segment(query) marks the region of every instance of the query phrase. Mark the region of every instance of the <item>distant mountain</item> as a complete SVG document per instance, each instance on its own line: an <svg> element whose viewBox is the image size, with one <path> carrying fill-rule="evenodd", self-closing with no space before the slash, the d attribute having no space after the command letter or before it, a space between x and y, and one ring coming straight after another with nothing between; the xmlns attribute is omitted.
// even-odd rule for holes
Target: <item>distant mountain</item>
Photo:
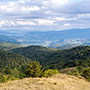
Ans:
<svg viewBox="0 0 90 90"><path fill-rule="evenodd" d="M4 42L11 43L12 43L16 44L14 43L19 44L21 43L19 42L14 38L9 36L1 35L0 36L0 43Z"/></svg>
<svg viewBox="0 0 90 90"><path fill-rule="evenodd" d="M85 45L90 45L90 29L72 29L72 30L56 31L48 31L44 32L40 31L26 31L22 30L22 33L20 29L20 31L15 30L9 31L0 31L0 36L1 34L0 38L1 36L0 41L3 42L16 43L20 44L33 45L37 45L49 47L56 47L57 45L61 48L67 49L63 47L65 47L70 48L74 46Z"/></svg>
<svg viewBox="0 0 90 90"><path fill-rule="evenodd" d="M11 50L13 51L10 51L24 56L33 59L31 60L36 60L40 62L42 64L40 65L47 66L47 68L59 69L67 67L83 66L90 66L90 46L80 46L75 48L63 50L51 49L39 46L31 46L27 47L15 49Z"/></svg>
<svg viewBox="0 0 90 90"><path fill-rule="evenodd" d="M32 36L34 40L35 39L41 40L39 39L46 40L52 40L65 39L71 39L75 38L86 39L90 39L90 29L72 29L74 30L70 30L58 31L54 31L40 32L29 32L25 33L25 36L24 37L28 39L29 38Z"/></svg>
<svg viewBox="0 0 90 90"><path fill-rule="evenodd" d="M52 48L61 49L68 49L74 47L83 45L81 46L89 46L90 44L90 39L60 39L62 40L58 40L50 44L48 47Z"/></svg>
<svg viewBox="0 0 90 90"><path fill-rule="evenodd" d="M25 45L18 44L8 43L0 43L0 50L5 50L6 51L17 48L21 47L25 47Z"/></svg>

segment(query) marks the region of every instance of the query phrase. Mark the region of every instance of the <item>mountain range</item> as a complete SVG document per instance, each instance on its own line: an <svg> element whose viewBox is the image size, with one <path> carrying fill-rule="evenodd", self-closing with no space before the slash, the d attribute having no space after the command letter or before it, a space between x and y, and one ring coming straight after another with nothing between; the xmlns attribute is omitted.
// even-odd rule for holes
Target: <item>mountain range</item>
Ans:
<svg viewBox="0 0 90 90"><path fill-rule="evenodd" d="M31 45L37 45L44 46L52 48L65 49L71 48L76 46L83 45L90 45L90 29L72 29L72 30L56 31L48 31L44 32L40 31L29 31L21 30L23 31L18 30L20 31L14 30L10 30L2 31L1 29L0 34L0 38L1 36L0 41L0 42L4 42L18 44L25 44L26 46Z"/></svg>

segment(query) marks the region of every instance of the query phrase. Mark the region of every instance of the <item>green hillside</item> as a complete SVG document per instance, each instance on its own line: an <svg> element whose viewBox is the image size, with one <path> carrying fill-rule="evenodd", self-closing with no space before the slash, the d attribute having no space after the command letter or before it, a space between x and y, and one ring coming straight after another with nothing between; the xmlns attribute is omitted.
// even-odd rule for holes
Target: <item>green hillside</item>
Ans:
<svg viewBox="0 0 90 90"><path fill-rule="evenodd" d="M14 49L10 50L10 52L13 52L24 56L30 58L32 58L33 61L36 60L41 62L42 65L42 63L46 58L46 57L53 53L54 52L58 51L56 50L58 49L52 49L40 46L28 46L30 47L26 47ZM48 59L49 58L47 58L47 59Z"/></svg>
<svg viewBox="0 0 90 90"><path fill-rule="evenodd" d="M13 68L11 69L15 68L19 68L24 65L26 65L32 61L20 55L15 54L8 52L0 50L0 68Z"/></svg>
<svg viewBox="0 0 90 90"><path fill-rule="evenodd" d="M46 68L56 69L60 69L68 67L83 66L90 66L90 46L81 46L70 49L62 50L50 49L45 47L39 46L28 46L30 47L19 48L17 49L13 49L12 52L17 53L24 56L33 59L31 60L36 60L40 62L42 64L40 65L47 66L44 68L48 67Z"/></svg>
<svg viewBox="0 0 90 90"><path fill-rule="evenodd" d="M27 47L23 47L11 50L9 52L0 50L0 82L8 81L9 80L13 80L19 78L17 79L28 77L49 77L60 72L62 68L65 72L65 69L63 68L73 67L76 69L66 71L66 73L72 75L81 76L85 77L89 82L90 80L90 46L81 46L70 49L63 50L51 49L45 47L39 46L31 46ZM31 59L28 59L29 58ZM35 62L32 62L33 61ZM56 70L53 70L54 69Z"/></svg>

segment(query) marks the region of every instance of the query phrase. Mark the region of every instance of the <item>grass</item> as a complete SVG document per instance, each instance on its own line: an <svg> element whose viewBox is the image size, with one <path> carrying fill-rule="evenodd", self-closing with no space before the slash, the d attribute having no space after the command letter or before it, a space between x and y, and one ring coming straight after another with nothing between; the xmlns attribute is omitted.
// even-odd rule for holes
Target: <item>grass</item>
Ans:
<svg viewBox="0 0 90 90"><path fill-rule="evenodd" d="M55 75L49 78L27 78L19 80L11 81L5 83L1 83L0 86L0 90L90 90L90 82L89 82L84 79L69 75L63 74L59 74Z"/></svg>

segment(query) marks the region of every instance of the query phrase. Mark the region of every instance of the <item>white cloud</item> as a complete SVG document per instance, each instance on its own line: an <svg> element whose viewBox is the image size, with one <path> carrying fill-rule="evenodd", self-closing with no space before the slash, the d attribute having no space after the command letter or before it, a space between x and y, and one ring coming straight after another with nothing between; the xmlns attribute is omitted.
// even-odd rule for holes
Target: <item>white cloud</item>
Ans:
<svg viewBox="0 0 90 90"><path fill-rule="evenodd" d="M53 19L61 21L69 21L76 20L78 18L76 17L70 18L60 17L56 17Z"/></svg>
<svg viewBox="0 0 90 90"><path fill-rule="evenodd" d="M70 0L46 0L42 2L44 3L43 4L47 6L51 5L49 6L51 7L59 7L63 5L68 3Z"/></svg>
<svg viewBox="0 0 90 90"><path fill-rule="evenodd" d="M17 26L21 26L19 25L23 26L28 25L26 26L33 25L37 25L33 22L31 21L27 21L21 20L23 21L18 20L16 21L6 20L2 20L4 21L0 21L0 27L4 27Z"/></svg>
<svg viewBox="0 0 90 90"><path fill-rule="evenodd" d="M19 0L19 3L24 4L25 2L29 2L31 0Z"/></svg>
<svg viewBox="0 0 90 90"><path fill-rule="evenodd" d="M1 28L4 24L5 25L4 21L0 21L0 26Z"/></svg>
<svg viewBox="0 0 90 90"><path fill-rule="evenodd" d="M39 11L40 10L39 6L34 5L36 6L34 6L30 4L30 5L25 4L21 4L19 0L19 2L15 2L13 1L11 2L12 1L5 3L0 3L0 13L3 14L18 14L16 15L26 13L33 11ZM24 1L25 0L23 0L23 1ZM3 13L3 11L4 11L4 12Z"/></svg>
<svg viewBox="0 0 90 90"><path fill-rule="evenodd" d="M15 26L15 23L13 21L9 20L4 20L0 21L0 27L7 26Z"/></svg>
<svg viewBox="0 0 90 90"><path fill-rule="evenodd" d="M72 24L68 23L65 23L64 26L70 26Z"/></svg>
<svg viewBox="0 0 90 90"><path fill-rule="evenodd" d="M51 0L52 3L56 5L61 5L65 4L69 2L69 0Z"/></svg>
<svg viewBox="0 0 90 90"><path fill-rule="evenodd" d="M22 6L21 11L25 12L36 11L40 10L41 9L37 6L33 6L35 7L23 7Z"/></svg>
<svg viewBox="0 0 90 90"><path fill-rule="evenodd" d="M16 21L17 25L37 25L33 22L27 21L17 21L17 23Z"/></svg>
<svg viewBox="0 0 90 90"><path fill-rule="evenodd" d="M67 29L67 27L70 28L87 27L85 28L90 27L89 22L90 24L90 0L10 0L6 2L5 3L5 0L2 3L0 0L0 28L11 27L12 29L12 26L16 28L20 28L20 26L26 28L32 28L36 30L39 29L46 29L48 26L48 30L55 29L53 30L60 29Z"/></svg>
<svg viewBox="0 0 90 90"><path fill-rule="evenodd" d="M50 25L54 25L54 21L50 20L40 19L35 20L38 22L38 25L46 25L46 26Z"/></svg>
<svg viewBox="0 0 90 90"><path fill-rule="evenodd" d="M2 14L5 13L12 13L16 11L18 11L18 5L17 7L18 3L16 2L9 2L5 3L0 3L0 11Z"/></svg>

